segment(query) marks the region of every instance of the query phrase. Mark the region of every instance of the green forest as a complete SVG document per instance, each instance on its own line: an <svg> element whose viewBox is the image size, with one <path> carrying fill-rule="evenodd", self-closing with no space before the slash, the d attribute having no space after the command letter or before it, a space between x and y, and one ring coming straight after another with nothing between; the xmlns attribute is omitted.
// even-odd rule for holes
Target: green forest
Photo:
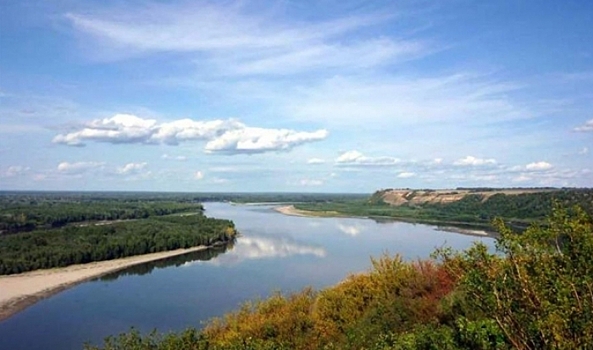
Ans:
<svg viewBox="0 0 593 350"><path fill-rule="evenodd" d="M298 293L287 295L278 293L267 299L246 303L239 310L209 322L203 329L190 328L182 332L141 334L135 330L109 338L99 347L87 345L86 350L139 350L296 349L365 349L380 350L399 349L589 349L593 343L593 224L591 216L579 207L565 207L557 202L542 224L534 223L521 234L516 234L499 218L493 223L500 235L494 252L479 242L465 251L454 251L444 248L436 251L431 259L408 262L397 256L383 256L372 260L372 267L367 273L352 275L337 285L320 291L308 288Z"/></svg>
<svg viewBox="0 0 593 350"><path fill-rule="evenodd" d="M19 273L34 270L121 258L130 256L204 245L225 244L232 242L237 233L231 221L205 217L202 204L189 197L163 197L92 194L37 194L28 195L24 194L0 196L0 226L2 230L0 237L0 275Z"/></svg>
<svg viewBox="0 0 593 350"><path fill-rule="evenodd" d="M557 202L565 206L578 205L588 213L593 213L593 189L559 189L550 191L512 195L508 195L500 193L486 198L479 194L470 194L455 202L434 204L434 203L395 206L385 203L381 198L382 190L364 199L330 200L323 202L295 204L296 209L318 212L320 216L327 212L348 216L362 216L376 218L389 218L406 221L436 224L444 224L459 225L468 224L493 229L492 223L494 218L502 218L509 226L517 231L525 230L532 222L543 222L547 216L551 213L552 203ZM474 189L482 191L486 189Z"/></svg>

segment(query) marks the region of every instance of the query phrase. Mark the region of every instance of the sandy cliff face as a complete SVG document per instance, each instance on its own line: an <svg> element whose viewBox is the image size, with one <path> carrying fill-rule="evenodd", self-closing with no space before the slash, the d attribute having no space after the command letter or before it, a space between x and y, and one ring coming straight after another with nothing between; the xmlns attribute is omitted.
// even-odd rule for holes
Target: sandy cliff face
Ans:
<svg viewBox="0 0 593 350"><path fill-rule="evenodd" d="M460 200L468 195L477 195L481 196L483 201L496 194L515 195L526 193L532 193L546 191L550 191L546 189L508 189L503 190L490 190L486 191L464 190L386 190L378 194L383 202L395 206L407 204L416 205L430 203L430 204L439 203L448 203Z"/></svg>

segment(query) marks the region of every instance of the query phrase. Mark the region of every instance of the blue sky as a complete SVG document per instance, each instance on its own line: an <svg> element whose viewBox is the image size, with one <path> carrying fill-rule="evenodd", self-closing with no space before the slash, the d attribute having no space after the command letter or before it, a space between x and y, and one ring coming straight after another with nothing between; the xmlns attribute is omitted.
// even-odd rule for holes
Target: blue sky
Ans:
<svg viewBox="0 0 593 350"><path fill-rule="evenodd" d="M0 190L273 191L338 192L370 192L382 188L414 188L572 186L593 186L593 2L589 1L217 1L2 1L0 7Z"/></svg>

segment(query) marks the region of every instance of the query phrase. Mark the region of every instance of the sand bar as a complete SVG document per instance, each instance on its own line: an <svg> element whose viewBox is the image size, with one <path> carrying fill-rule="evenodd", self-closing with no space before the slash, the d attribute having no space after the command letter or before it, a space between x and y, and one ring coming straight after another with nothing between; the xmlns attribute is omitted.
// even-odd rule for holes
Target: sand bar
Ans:
<svg viewBox="0 0 593 350"><path fill-rule="evenodd" d="M289 206L285 206L275 207L274 210L285 215L297 216L301 216L305 217L306 216L311 216L306 213L295 208L294 205L287 205Z"/></svg>
<svg viewBox="0 0 593 350"><path fill-rule="evenodd" d="M310 211L298 209L293 206L295 205L289 205L285 206L274 207L274 210L285 215L304 217L348 217L346 216L334 211Z"/></svg>
<svg viewBox="0 0 593 350"><path fill-rule="evenodd" d="M20 274L0 276L0 321L5 319L44 298L48 297L82 282L135 265L201 250L209 248L204 246L196 247L129 257L120 259L96 262L85 264L66 266L68 267L32 271Z"/></svg>

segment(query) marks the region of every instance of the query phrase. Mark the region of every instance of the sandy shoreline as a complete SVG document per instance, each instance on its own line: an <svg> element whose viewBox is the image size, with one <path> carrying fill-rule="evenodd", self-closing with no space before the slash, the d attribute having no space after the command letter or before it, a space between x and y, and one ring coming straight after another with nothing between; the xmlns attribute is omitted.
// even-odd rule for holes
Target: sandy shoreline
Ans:
<svg viewBox="0 0 593 350"><path fill-rule="evenodd" d="M285 215L304 217L346 217L337 212L331 211L326 211L320 212L303 210L297 209L292 205L287 205L285 206L281 206L273 208L276 211Z"/></svg>
<svg viewBox="0 0 593 350"><path fill-rule="evenodd" d="M288 205L286 206L275 207L274 210L285 215L296 216L306 217L311 216L295 208L294 205Z"/></svg>
<svg viewBox="0 0 593 350"><path fill-rule="evenodd" d="M120 259L96 262L53 269L39 270L13 275L0 276L0 322L40 300L48 297L82 282L135 265L209 248L204 246L196 247L129 257Z"/></svg>

